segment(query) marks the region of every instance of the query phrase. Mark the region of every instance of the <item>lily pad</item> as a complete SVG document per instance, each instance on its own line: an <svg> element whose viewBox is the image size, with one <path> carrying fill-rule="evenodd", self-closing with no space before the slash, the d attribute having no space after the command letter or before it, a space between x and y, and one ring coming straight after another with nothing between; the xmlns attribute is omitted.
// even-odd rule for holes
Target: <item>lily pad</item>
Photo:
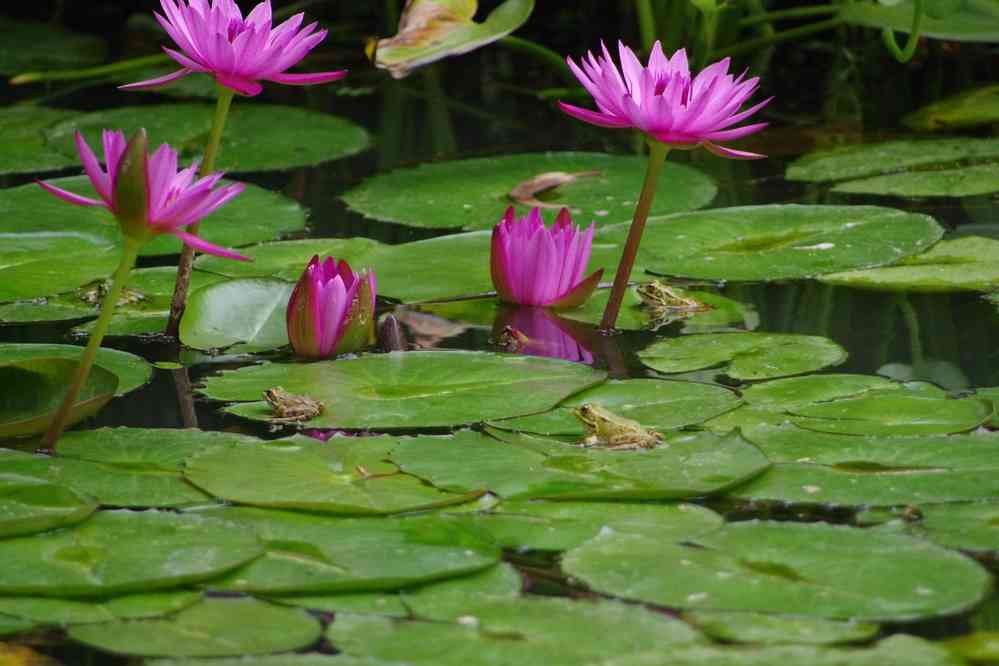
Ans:
<svg viewBox="0 0 999 666"><path fill-rule="evenodd" d="M271 277L293 282L298 280L313 255L326 256L346 259L354 269L360 269L368 266L368 255L383 244L371 239L359 237L355 238L317 238L263 243L240 250L241 254L250 258L251 262L237 262L209 255L202 255L197 258L195 265L198 270L232 278ZM379 275L378 287L381 294L383 281Z"/></svg>
<svg viewBox="0 0 999 666"><path fill-rule="evenodd" d="M46 147L43 130L76 114L76 112L33 105L8 107L0 110L0 135L4 136L5 148L0 158L0 175L20 173L34 173L57 170L76 165L78 160ZM0 54L0 63L4 55ZM1 31L4 23L0 23Z"/></svg>
<svg viewBox="0 0 999 666"><path fill-rule="evenodd" d="M881 291L927 292L988 291L999 289L999 240L972 236L940 242L924 254L906 259L894 266L829 274L821 277L821 281L829 284Z"/></svg>
<svg viewBox="0 0 999 666"><path fill-rule="evenodd" d="M679 373L718 367L718 373L740 380L758 380L800 374L843 363L848 353L833 341L823 337L806 335L746 332L742 333L700 334L662 340L639 352L639 358L648 366L662 373Z"/></svg>
<svg viewBox="0 0 999 666"><path fill-rule="evenodd" d="M37 532L82 522L95 511L97 506L93 500L65 486L51 483L39 477L0 472L0 539Z"/></svg>
<svg viewBox="0 0 999 666"><path fill-rule="evenodd" d="M902 119L903 125L918 131L947 131L991 124L999 122L999 85L988 85L973 88L937 101L906 114ZM969 139L959 139L964 142Z"/></svg>
<svg viewBox="0 0 999 666"><path fill-rule="evenodd" d="M216 166L219 170L233 173L279 170L312 165L353 155L367 148L370 140L366 131L348 120L324 113L292 107L260 104L234 104L228 118ZM119 129L130 135L141 126L148 130L152 144L167 143L180 152L180 159L185 162L200 157L208 138L214 111L213 104L181 103L117 108L86 113L56 125L47 131L47 139L51 147L71 156L77 155L72 135L77 130L81 130L91 146L100 145L100 130L109 127Z"/></svg>
<svg viewBox="0 0 999 666"><path fill-rule="evenodd" d="M29 631L37 627L39 624L26 619L7 616L0 616L0 636L6 636L13 635Z"/></svg>
<svg viewBox="0 0 999 666"><path fill-rule="evenodd" d="M791 421L802 428L823 432L858 435L910 436L957 433L973 430L993 417L996 407L989 401L975 398L961 399L944 399L911 395L900 391L871 391L862 396L812 404L793 409Z"/></svg>
<svg viewBox="0 0 999 666"><path fill-rule="evenodd" d="M999 175L999 164L980 164L950 169L893 174L845 182L834 186L833 191L838 193L868 195L904 197L964 197L984 195L999 191L999 187L994 183Z"/></svg>
<svg viewBox="0 0 999 666"><path fill-rule="evenodd" d="M467 424L524 414L550 408L569 395L603 381L606 375L583 365L550 359L475 352L414 352L363 355L354 358L304 364L269 363L228 372L206 379L202 391L208 397L219 400L257 400L265 390L277 385L294 394L307 395L322 402L325 408L321 414L306 422L312 427L359 429L426 428ZM273 416L270 408L264 401L232 406L227 411L252 419L267 421Z"/></svg>
<svg viewBox="0 0 999 666"><path fill-rule="evenodd" d="M407 666L399 662L389 662L374 658L361 658L342 655L333 656L314 653L290 654L259 656L246 656L230 658L200 659L195 658L187 659L169 659L147 660L148 666Z"/></svg>
<svg viewBox="0 0 999 666"><path fill-rule="evenodd" d="M120 396L133 391L148 383L152 376L152 367L141 357L122 351L106 348L102 348L97 351L96 365L118 376L119 382L115 395ZM4 364L42 358L59 358L70 359L78 362L83 352L83 347L71 345L49 344L13 344L0 344L0 364Z"/></svg>
<svg viewBox="0 0 999 666"><path fill-rule="evenodd" d="M248 533L243 526L204 516L153 511L101 511L83 523L74 527L0 541L0 557L6 563L0 572L0 593L11 596L24 595L51 597L105 596L175 587L212 578L260 556L263 550L255 535Z"/></svg>
<svg viewBox="0 0 999 666"><path fill-rule="evenodd" d="M785 613L806 616L863 621L904 621L951 615L974 607L989 593L990 577L974 560L914 538L840 526L750 521L730 524L681 544L665 544L658 538L636 534L604 534L567 553L562 562L564 571L598 590L626 598L678 608Z"/></svg>
<svg viewBox="0 0 999 666"><path fill-rule="evenodd" d="M494 9L482 23L474 20L478 7L478 0L410 0L403 10L398 33L394 37L378 40L374 59L376 67L388 70L395 79L405 78L415 69L448 57L466 53L499 40L517 29L528 20L534 8L534 0L507 0Z"/></svg>
<svg viewBox="0 0 999 666"><path fill-rule="evenodd" d="M141 593L97 601L34 597L0 597L0 613L27 619L46 625L69 625L107 622L116 620L158 617L176 612L199 602L203 596L199 591L179 590L170 590L161 592Z"/></svg>
<svg viewBox="0 0 999 666"><path fill-rule="evenodd" d="M650 218L637 262L652 273L703 279L735 281L766 281L809 277L850 269L886 265L921 252L941 238L944 230L929 216L875 206L808 206L786 204L728 208ZM624 240L629 225L617 225L601 231L600 242Z"/></svg>
<svg viewBox="0 0 999 666"><path fill-rule="evenodd" d="M38 70L85 67L102 63L106 50L103 40L98 37L70 32L51 22L19 21L0 16L0 31L4 36L4 43L0 53L0 74L13 75L29 69Z"/></svg>
<svg viewBox="0 0 999 666"><path fill-rule="evenodd" d="M506 207L515 203L507 196L518 185L539 175L554 172L576 173L598 171L598 175L580 178L569 184L546 193L545 202L555 210L563 206L570 208L577 224L588 226L592 220L599 226L605 221L618 222L629 219L637 200L638 188L644 176L646 161L643 157L587 153L566 152L562 153L531 153L432 163L376 175L345 194L343 198L351 209L377 220L428 228L491 229L499 220ZM709 177L689 167L668 162L661 178L662 183L652 209L653 216L704 207L714 198L717 188ZM519 205L518 214L525 215L529 207Z"/></svg>
<svg viewBox="0 0 999 666"><path fill-rule="evenodd" d="M768 466L768 460L736 434L724 437L706 433L674 436L655 449L640 451L593 450L546 439L548 452L529 448L530 437L500 433L507 441L500 441L465 430L450 437L421 437L403 440L391 453L391 459L404 470L450 492L471 492L487 490L506 499L683 499L717 492L758 474Z"/></svg>
<svg viewBox="0 0 999 666"><path fill-rule="evenodd" d="M205 350L229 347L238 343L241 351L250 352L278 348L288 344L286 317L287 303L294 285L285 281L273 279L238 279L215 283L191 293L180 327L180 340L188 347Z"/></svg>
<svg viewBox="0 0 999 666"><path fill-rule="evenodd" d="M718 385L650 379L631 379L627 380L612 380L572 396L561 403L554 410L541 414L493 422L494 427L549 436L553 435L580 438L587 434L583 424L574 414L574 410L586 403L598 404L619 416L637 421L647 428L670 430L697 424L737 407L741 402L734 392Z"/></svg>
<svg viewBox="0 0 999 666"><path fill-rule="evenodd" d="M860 524L882 523L893 520L890 526L910 535L927 539L942 546L978 553L991 553L999 551L999 501L942 504L920 506L913 512L907 507L870 509L858 515L857 520Z"/></svg>
<svg viewBox="0 0 999 666"><path fill-rule="evenodd" d="M822 618L743 612L695 611L683 615L686 620L713 638L728 642L774 645L789 644L825 645L866 641L876 636L881 628L875 623L831 620Z"/></svg>
<svg viewBox="0 0 999 666"><path fill-rule="evenodd" d="M837 374L820 374L778 379L752 385L742 390L743 400L752 407L759 409L771 409L786 412L813 404L845 398L860 397L873 390L886 391L902 386L882 377L873 375Z"/></svg>
<svg viewBox="0 0 999 666"><path fill-rule="evenodd" d="M453 520L432 515L397 518L338 518L255 508L208 509L204 514L223 518L226 522L239 524L244 533L255 532L266 545L265 555L229 575L208 584L211 588L260 594L314 594L319 593L390 590L471 573L493 566L499 559L499 549L486 534Z"/></svg>
<svg viewBox="0 0 999 666"><path fill-rule="evenodd" d="M953 41L978 42L999 42L999 9L992 2L945 2L930 3L922 20L920 35L929 38ZM886 28L907 33L912 30L914 0L901 0L900 2L882 3L853 3L843 6L839 14L841 19L851 24L875 28Z"/></svg>
<svg viewBox="0 0 999 666"><path fill-rule="evenodd" d="M0 439L36 435L45 432L63 403L67 389L75 380L79 364L77 360L44 357L0 363ZM118 376L98 365L93 367L68 415L66 425L74 424L94 415L113 398L119 382Z"/></svg>
<svg viewBox="0 0 999 666"><path fill-rule="evenodd" d="M319 638L321 631L320 622L303 610L281 607L251 598L208 599L168 617L160 619L121 621L73 626L68 633L71 639L102 650L135 656L225 656L263 654L288 651L308 646Z"/></svg>
<svg viewBox="0 0 999 666"><path fill-rule="evenodd" d="M79 304L52 299L33 299L35 300L19 301L0 305L0 324L16 324L54 322L59 321L94 318L98 316L98 312L94 307L86 305L81 302Z"/></svg>
<svg viewBox="0 0 999 666"><path fill-rule="evenodd" d="M275 508L297 509L325 513L354 515L398 513L470 501L471 496L441 492L383 462L397 440L391 437L371 438L335 438L324 443L309 437L298 437L287 440L221 445L203 451L188 459L185 468L185 477L212 494L233 502Z"/></svg>

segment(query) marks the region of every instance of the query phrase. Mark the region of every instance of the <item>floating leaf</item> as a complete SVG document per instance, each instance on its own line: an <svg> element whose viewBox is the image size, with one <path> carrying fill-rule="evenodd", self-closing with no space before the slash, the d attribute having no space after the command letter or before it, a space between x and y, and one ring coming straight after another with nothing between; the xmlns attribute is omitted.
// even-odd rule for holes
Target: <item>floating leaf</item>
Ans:
<svg viewBox="0 0 999 666"><path fill-rule="evenodd" d="M25 619L8 616L0 616L0 636L5 636L12 635L29 631L38 626L37 623ZM0 657L5 657L10 656L4 652L13 649L17 649L22 646L8 646L4 644L0 644Z"/></svg>
<svg viewBox="0 0 999 666"><path fill-rule="evenodd" d="M107 651L135 656L199 656L203 657L263 654L288 651L308 646L319 638L321 631L319 621L302 610L282 607L250 598L208 599L168 617L160 619L120 621L74 626L68 632L70 639Z"/></svg>
<svg viewBox="0 0 999 666"><path fill-rule="evenodd" d="M943 229L929 216L873 206L806 206L786 204L718 209L649 219L637 263L653 273L704 279L740 281L764 281L810 277L843 270L889 264L923 251L942 237ZM603 230L594 242L623 242L629 225L617 225Z"/></svg>
<svg viewBox="0 0 999 666"><path fill-rule="evenodd" d="M489 229L498 222L505 208L513 203L508 194L518 185L541 173L598 171L602 175L580 179L549 192L543 199L547 204L569 207L577 223L586 226L592 221L619 222L630 217L637 199L637 184L642 182L646 158L595 153L564 152L560 153L532 153L433 163L376 175L344 195L349 208L375 219L418 227L437 228ZM662 182L670 185L660 188L651 213L657 215L699 208L711 202L717 190L711 178L689 167L669 162L662 175ZM527 207L520 206L517 214L526 215Z"/></svg>
<svg viewBox="0 0 999 666"><path fill-rule="evenodd" d="M216 168L231 173L279 170L311 165L356 154L368 147L369 137L366 131L348 120L324 113L292 107L260 104L236 105L232 109L228 117ZM211 127L214 106L206 104L183 103L116 108L85 113L51 128L46 134L50 146L70 156L76 156L73 134L79 129L91 146L100 145L100 130L110 127L119 129L129 136L141 126L148 130L152 144L167 143L180 152L180 159L185 162L200 157Z"/></svg>
<svg viewBox="0 0 999 666"><path fill-rule="evenodd" d="M880 523L895 519L893 527L913 536L927 539L942 546L979 553L990 553L999 551L999 501L927 505L917 507L912 511L913 506L867 510L857 515L857 521L862 524Z"/></svg>
<svg viewBox="0 0 999 666"><path fill-rule="evenodd" d="M838 193L903 197L965 197L989 194L999 191L996 180L999 175L999 164L980 164L951 169L893 174L845 182L836 185L832 190Z"/></svg>
<svg viewBox="0 0 999 666"><path fill-rule="evenodd" d="M719 372L735 379L754 380L801 374L844 362L847 354L844 349L829 339L817 336L764 333L724 333L689 335L660 341L640 352L638 357L649 367L664 373L679 373L719 366Z"/></svg>
<svg viewBox="0 0 999 666"><path fill-rule="evenodd" d="M947 641L946 645L954 654L959 655L975 663L993 663L999 659L999 632L993 631L979 631Z"/></svg>
<svg viewBox="0 0 999 666"><path fill-rule="evenodd" d="M105 46L103 40L93 35L87 35L70 32L51 22L18 21L5 17L0 17L0 31L4 36L3 47L0 51L0 74L13 75L29 69L41 70L85 67L101 63L105 55Z"/></svg>
<svg viewBox="0 0 999 666"><path fill-rule="evenodd" d="M591 170L577 173L555 172L549 172L537 175L519 184L509 192L508 197L514 202L522 205L531 207L560 209L560 205L546 203L538 199L536 195L558 187L575 182L581 178L599 176L601 172Z"/></svg>
<svg viewBox="0 0 999 666"><path fill-rule="evenodd" d="M786 412L809 405L838 399L862 396L873 390L884 391L900 388L902 386L880 376L868 375L836 374L822 374L778 379L749 386L741 391L744 401L753 408L776 410Z"/></svg>
<svg viewBox="0 0 999 666"><path fill-rule="evenodd" d="M162 659L145 661L150 666L406 666L402 663L388 662L373 658L358 658L340 654L335 656L315 653L297 654L289 654L258 656L246 656L230 658L200 659Z"/></svg>
<svg viewBox="0 0 999 666"><path fill-rule="evenodd" d="M68 487L48 482L42 478L9 473L0 471L0 538L29 534L81 522L93 513L97 506L93 500L83 496Z"/></svg>
<svg viewBox="0 0 999 666"><path fill-rule="evenodd" d="M376 67L388 70L395 79L405 78L414 70L447 57L463 54L492 43L510 34L526 22L534 9L534 0L507 0L493 10L482 23L473 21L478 9L478 0L408 0L402 12L398 32L394 37L378 40L374 59Z"/></svg>
<svg viewBox="0 0 999 666"><path fill-rule="evenodd" d="M313 427L359 429L422 428L462 425L549 409L570 394L603 381L605 374L582 365L549 359L477 352L436 352L426 351L363 355L354 358L304 364L268 363L223 373L205 380L204 395L219 400L258 400L264 391L277 385L297 395L305 395L324 403L324 412L306 423ZM230 407L227 411L256 420L269 420L272 416L271 408L262 401Z"/></svg>
<svg viewBox="0 0 999 666"><path fill-rule="evenodd" d="M0 109L0 135L4 136L4 150L0 158L0 174L33 173L57 170L76 165L78 160L46 147L43 131L52 125L75 115L75 112L32 105L28 106L16 106ZM4 59L0 53L0 63ZM0 23L0 31L4 25Z"/></svg>
<svg viewBox="0 0 999 666"><path fill-rule="evenodd" d="M595 590L630 599L674 607L707 610L755 611L863 621L905 621L955 614L975 606L989 593L989 576L985 570L969 558L913 538L840 526L751 521L730 524L681 544L666 544L653 536L613 533L600 535L566 554L561 563L565 572L587 583Z"/></svg>
<svg viewBox="0 0 999 666"><path fill-rule="evenodd" d="M263 552L259 541L243 527L226 521L197 515L162 512L102 511L75 527L0 541L0 558L6 564L0 571L0 592L4 595L34 595L50 597L101 596L174 587L212 578L258 557Z"/></svg>
<svg viewBox="0 0 999 666"><path fill-rule="evenodd" d="M107 348L101 348L97 351L96 365L116 375L119 381L115 395L120 396L139 388L150 381L152 374L152 367L142 358L126 352ZM78 346L54 344L0 344L0 364L4 364L42 358L65 358L78 362L83 352L83 348Z"/></svg>
<svg viewBox="0 0 999 666"><path fill-rule="evenodd" d="M191 293L180 327L180 340L188 347L205 350L229 347L238 343L240 351L249 352L278 348L288 344L286 317L287 303L294 285L285 281L273 279L238 279L215 283Z"/></svg>
<svg viewBox="0 0 999 666"><path fill-rule="evenodd" d="M67 389L75 380L79 364L78 360L42 357L16 361L0 362L0 439L36 435L45 432L63 403ZM90 372L67 416L66 425L71 425L93 416L114 397L119 381L119 376L97 364Z"/></svg>
<svg viewBox="0 0 999 666"><path fill-rule="evenodd" d="M471 575L430 584L407 590L403 590L400 594L406 607L410 609L412 615L422 619L454 620L466 613L471 604L513 601L520 597L524 583L520 573L510 564L503 562L491 568Z"/></svg>
<svg viewBox="0 0 999 666"><path fill-rule="evenodd" d="M910 395L890 390L870 392L860 397L815 403L791 410L793 423L803 428L822 432L859 435L909 436L957 433L974 429L991 418L996 411L990 401L972 398L966 399L943 399Z"/></svg>
<svg viewBox="0 0 999 666"><path fill-rule="evenodd" d="M987 85L964 91L929 104L903 116L902 123L909 128L919 131L945 131L991 124L999 122L999 85ZM963 138L957 140L968 143L972 140Z"/></svg>
<svg viewBox="0 0 999 666"><path fill-rule="evenodd" d="M944 2L930 3L921 22L920 36L936 39L963 42L999 42L999 9L992 2ZM914 5L913 0L900 0L899 2L855 3L843 6L839 14L840 18L848 23L874 28L884 28L907 33L912 30Z"/></svg>
<svg viewBox="0 0 999 666"><path fill-rule="evenodd" d="M728 642L765 644L769 645L792 644L824 645L865 641L875 637L881 628L876 624L864 622L830 620L821 618L747 612L694 611L683 615L686 620L711 637Z"/></svg>
<svg viewBox="0 0 999 666"><path fill-rule="evenodd" d="M240 250L241 254L250 258L251 262L238 262L205 254L196 259L196 269L233 278L271 277L293 282L298 280L313 255L332 256L338 259L345 258L355 268L367 267L367 256L383 244L371 239L359 237L355 238L320 238L261 243ZM382 280L379 274L379 293L382 293Z"/></svg>
<svg viewBox="0 0 999 666"><path fill-rule="evenodd" d="M171 591L142 593L98 601L77 600L37 597L0 597L0 613L31 620L45 625L72 625L113 621L119 619L134 619L156 617L169 614L190 606L201 600L201 592L183 590Z"/></svg>

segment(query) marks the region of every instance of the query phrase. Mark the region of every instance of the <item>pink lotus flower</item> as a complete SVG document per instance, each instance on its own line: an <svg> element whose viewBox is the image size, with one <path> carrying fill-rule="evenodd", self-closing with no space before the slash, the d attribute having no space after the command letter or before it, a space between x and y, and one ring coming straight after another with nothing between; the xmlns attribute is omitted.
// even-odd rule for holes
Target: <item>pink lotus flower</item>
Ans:
<svg viewBox="0 0 999 666"><path fill-rule="evenodd" d="M528 355L555 358L592 365L594 359L591 350L593 346L593 339L597 334L593 328L575 321L560 317L546 308L526 306L518 307L502 307L498 313L493 325L493 339L498 341L508 351Z"/></svg>
<svg viewBox="0 0 999 666"><path fill-rule="evenodd" d="M160 87L194 72L210 73L218 83L246 96L254 96L260 93L262 80L291 85L310 85L330 82L346 77L346 70L306 74L290 74L285 71L303 59L328 33L324 30L315 31L316 23L312 23L299 31L304 15L300 12L273 29L270 0L259 3L244 19L234 0L204 0L160 0L165 17L155 12L156 18L179 48L181 52L165 47L164 51L182 66L180 70L158 78L122 86L122 90Z"/></svg>
<svg viewBox="0 0 999 666"><path fill-rule="evenodd" d="M201 238L183 231L185 227L201 220L241 193L246 186L238 182L213 190L224 174L217 173L195 180L198 163L178 172L178 153L164 143L150 156L146 151L145 132L141 129L138 134L142 170L132 169L130 173L123 174L130 162L124 158L128 145L122 131L103 130L103 142L106 171L102 170L96 156L79 132L75 136L77 148L85 171L100 199L78 195L44 182L38 182L45 190L70 203L83 206L103 206L115 216L124 234L141 242L160 234L171 234L196 250L223 257L244 260L249 260L237 253L207 242ZM118 187L127 178L130 185L137 174L139 182L136 187Z"/></svg>
<svg viewBox="0 0 999 666"><path fill-rule="evenodd" d="M593 223L582 233L573 224L568 209L562 208L552 228L546 230L539 208L533 208L527 217L516 219L513 207L509 207L501 222L493 228L491 251L491 269L492 281L500 299L507 303L562 308L576 307L586 301L598 284L603 272L602 268L583 280L590 256L594 227Z"/></svg>
<svg viewBox="0 0 999 666"><path fill-rule="evenodd" d="M718 142L735 140L765 128L766 123L758 123L735 128L731 127L750 117L768 103L768 99L740 112L739 108L756 92L759 79L755 77L743 81L745 74L735 77L728 73L730 59L726 58L707 67L694 77L690 73L685 49L680 49L668 60L658 40L654 46L647 66L643 67L631 49L619 42L620 72L604 44L602 57L595 57L591 51L578 67L570 57L567 62L573 73L594 98L599 111L592 111L561 102L560 109L576 118L598 126L614 128L634 127L658 141L675 148L692 149L702 145L708 150L722 157L741 159L757 159L765 156L720 146Z"/></svg>
<svg viewBox="0 0 999 666"><path fill-rule="evenodd" d="M286 313L288 336L295 353L306 358L321 359L358 350L371 342L373 335L376 286L374 274L367 272L355 273L346 261L338 262L330 256L322 262L316 254L310 261L291 294Z"/></svg>

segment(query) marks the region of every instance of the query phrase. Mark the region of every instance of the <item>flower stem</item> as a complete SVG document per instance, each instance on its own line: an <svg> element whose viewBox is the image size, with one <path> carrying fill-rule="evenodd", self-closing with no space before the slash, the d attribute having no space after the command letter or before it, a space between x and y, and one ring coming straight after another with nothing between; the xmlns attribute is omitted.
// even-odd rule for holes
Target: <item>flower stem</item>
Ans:
<svg viewBox="0 0 999 666"><path fill-rule="evenodd" d="M725 57L733 57L752 52L762 48L793 40L801 39L810 35L836 28L843 24L843 20L838 16L828 20L815 22L791 29L774 33L770 35L738 43L726 48L713 52L709 59L713 60Z"/></svg>
<svg viewBox="0 0 999 666"><path fill-rule="evenodd" d="M609 331L614 328L629 280L650 210L656 194L656 185L666 159L669 149L667 145L654 140L649 140L650 149L645 180L615 277L611 293L600 324L600 330Z"/></svg>
<svg viewBox="0 0 999 666"><path fill-rule="evenodd" d="M801 7L767 12L765 11L757 13L739 20L739 27L748 27L762 23L788 19L793 19L810 18L816 16L835 14L841 11L841 5L831 4L829 5L824 5Z"/></svg>
<svg viewBox="0 0 999 666"><path fill-rule="evenodd" d="M882 36L885 46L898 62L904 64L911 60L915 52L920 37L921 27L924 11L924 0L914 0L913 21L907 41L904 49L900 49L895 39L894 32L891 27L885 28L882 32Z"/></svg>
<svg viewBox="0 0 999 666"><path fill-rule="evenodd" d="M639 26L643 47L646 51L650 51L657 37L657 28L655 15L650 0L636 0L636 8Z"/></svg>
<svg viewBox="0 0 999 666"><path fill-rule="evenodd" d="M165 332L167 336L178 337L179 323L186 305L194 260L194 249L185 244L182 248L167 326ZM206 176L213 172L225 124L234 94L230 88L219 85L217 103L211 132L200 169L200 176ZM199 224L195 223L186 228L189 233L198 235Z"/></svg>
<svg viewBox="0 0 999 666"><path fill-rule="evenodd" d="M119 265L114 275L111 287L103 299L100 314L91 333L72 384L42 440L42 449L51 452L65 428L71 412L89 375L102 341L107 331L118 300L136 261L142 242L125 236L125 243Z"/></svg>

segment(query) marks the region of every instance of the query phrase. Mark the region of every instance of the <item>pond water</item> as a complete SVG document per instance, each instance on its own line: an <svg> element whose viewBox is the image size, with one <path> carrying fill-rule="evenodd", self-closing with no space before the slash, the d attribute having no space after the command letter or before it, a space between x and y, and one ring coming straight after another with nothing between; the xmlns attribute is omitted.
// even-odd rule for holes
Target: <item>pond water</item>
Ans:
<svg viewBox="0 0 999 666"><path fill-rule="evenodd" d="M5 87L0 127L38 168L0 156L0 239L0 369L0 663L28 663L26 648L65 664L258 665L525 664L941 664L999 662L999 601L992 584L999 547L999 347L999 225L988 101L971 104L983 117L944 134L920 132L910 113L962 90L988 90L996 59L989 44L924 39L908 66L893 61L872 29L845 26L752 54L737 65L760 67L769 128L736 145L769 155L755 162L724 160L701 150L671 152L615 334L596 331L644 172L644 145L628 131L599 129L568 117L538 91L569 85L565 75L509 45L491 45L393 79L360 58L362 36L394 33L392 13L316 3L306 9L336 29L305 63L307 70L352 69L344 81L299 89L272 85L259 98L236 98L218 163L252 188L205 223L205 237L254 258L250 265L200 256L180 342L161 335L179 247L156 240L143 255L107 339L96 366L117 377L116 398L63 436L53 456L35 454L39 440L4 436L19 409L52 400L23 359L75 358L86 342L117 232L93 211L57 202L31 182L79 174L71 132L146 126L153 146L169 139L187 160L201 152L210 127L212 86L188 76L177 95L118 92L108 80ZM605 268L604 282L585 306L560 312L499 305L489 277L489 232L523 182L556 171L577 179L536 193L549 224L563 205L580 225L597 224L590 269ZM284 313L292 286L313 254L334 255L378 276L378 341L363 353L309 363L289 349ZM581 4L577 9L539 7L519 35L573 56L620 35L637 43L635 15ZM107 38L116 57L139 55L134 43L165 37L103 2L105 25L65 7L67 26ZM277 387L322 403L311 419L281 423L263 393ZM672 288L665 306L642 301L652 280ZM2 55L4 76L32 69L27 60ZM27 11L0 23L4 35L25 31ZM55 268L26 267L25 250L44 253ZM563 95L588 108L591 100L571 87ZM148 70L115 75L114 84L146 77ZM610 449L607 432L638 445ZM50 240L64 231L89 249ZM404 351L385 332L397 324ZM60 186L86 191L81 178Z"/></svg>

